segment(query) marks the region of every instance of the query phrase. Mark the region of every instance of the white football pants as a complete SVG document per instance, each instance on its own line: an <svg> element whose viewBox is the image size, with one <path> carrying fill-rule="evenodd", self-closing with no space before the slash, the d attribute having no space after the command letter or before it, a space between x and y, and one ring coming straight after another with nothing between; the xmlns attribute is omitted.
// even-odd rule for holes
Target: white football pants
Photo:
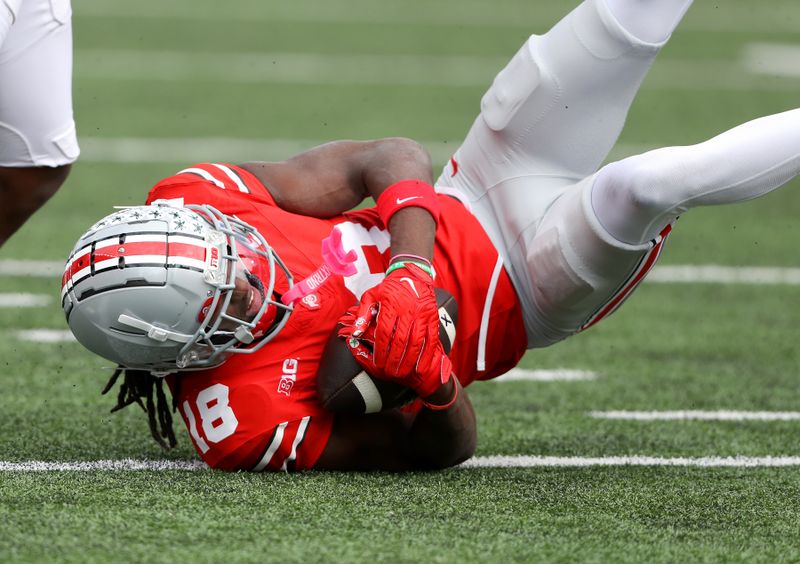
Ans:
<svg viewBox="0 0 800 564"><path fill-rule="evenodd" d="M72 107L72 42L70 0L0 0L0 167L60 166L74 162L79 153Z"/></svg>
<svg viewBox="0 0 800 564"><path fill-rule="evenodd" d="M437 181L437 189L460 191L498 249L521 300L530 348L548 346L592 325L609 315L628 297L655 262L676 216L693 206L737 201L763 195L799 173L800 117L796 111L751 122L698 146L657 150L609 165L597 172L619 135L632 100L653 60L689 6L691 0L587 0L543 36L532 36L497 77L481 101L481 112L464 141Z"/></svg>

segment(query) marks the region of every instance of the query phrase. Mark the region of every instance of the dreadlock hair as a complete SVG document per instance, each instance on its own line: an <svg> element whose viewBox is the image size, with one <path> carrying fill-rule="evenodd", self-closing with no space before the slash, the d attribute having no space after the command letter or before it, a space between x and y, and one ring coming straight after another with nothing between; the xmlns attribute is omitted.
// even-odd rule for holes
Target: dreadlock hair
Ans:
<svg viewBox="0 0 800 564"><path fill-rule="evenodd" d="M103 396L113 387L121 375L124 375L117 397L117 405L110 409L112 413L120 410L134 403L138 404L148 415L148 422L152 437L166 451L178 444L172 426L172 416L169 403L163 389L163 378L154 376L146 370L135 370L118 366L102 391ZM173 399L171 409L175 410L176 404ZM156 398L154 402L154 390Z"/></svg>

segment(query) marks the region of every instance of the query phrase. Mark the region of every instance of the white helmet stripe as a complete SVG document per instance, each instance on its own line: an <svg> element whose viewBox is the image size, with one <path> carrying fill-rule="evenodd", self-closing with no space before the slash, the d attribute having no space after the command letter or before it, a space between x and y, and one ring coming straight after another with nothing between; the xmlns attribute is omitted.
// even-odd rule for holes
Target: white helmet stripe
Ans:
<svg viewBox="0 0 800 564"><path fill-rule="evenodd" d="M70 257L65 265L64 272L62 279L61 296L62 303L66 293L72 288L75 283L83 279L89 275L91 271L91 266L87 260L86 267L74 271L75 263L91 254L92 249L91 245L89 245L75 253Z"/></svg>
<svg viewBox="0 0 800 564"><path fill-rule="evenodd" d="M169 235L169 244L180 244L200 246L201 247L206 248L206 244L204 239L197 237L198 238L182 235Z"/></svg>
<svg viewBox="0 0 800 564"><path fill-rule="evenodd" d="M85 257L91 253L92 249L91 244L80 251L71 256L65 265L64 272L65 282L69 281L69 279L75 276L75 273L68 275L72 270L75 263L81 259Z"/></svg>
<svg viewBox="0 0 800 564"><path fill-rule="evenodd" d="M166 235L162 233L154 233L152 234L130 234L126 235L125 242L126 244L135 243L147 243L151 242L158 243L162 243L166 241ZM110 245L118 245L118 238L114 238L110 240ZM99 241L95 248L101 248L101 246L107 246L104 241Z"/></svg>
<svg viewBox="0 0 800 564"><path fill-rule="evenodd" d="M206 268L206 262L186 257L170 256L168 259L168 265L183 266L190 267L202 271Z"/></svg>

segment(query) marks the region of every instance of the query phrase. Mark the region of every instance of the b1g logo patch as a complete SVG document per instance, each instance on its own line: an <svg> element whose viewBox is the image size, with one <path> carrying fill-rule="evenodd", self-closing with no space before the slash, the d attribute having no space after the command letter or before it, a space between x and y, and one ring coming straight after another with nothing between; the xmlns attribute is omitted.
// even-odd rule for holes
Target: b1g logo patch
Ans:
<svg viewBox="0 0 800 564"><path fill-rule="evenodd" d="M299 363L299 359L295 359L285 359L282 366L282 375L277 388L277 392L285 395L289 397L297 378L297 372Z"/></svg>
<svg viewBox="0 0 800 564"><path fill-rule="evenodd" d="M215 247L210 248L209 261L209 267L213 269L219 268L219 250Z"/></svg>

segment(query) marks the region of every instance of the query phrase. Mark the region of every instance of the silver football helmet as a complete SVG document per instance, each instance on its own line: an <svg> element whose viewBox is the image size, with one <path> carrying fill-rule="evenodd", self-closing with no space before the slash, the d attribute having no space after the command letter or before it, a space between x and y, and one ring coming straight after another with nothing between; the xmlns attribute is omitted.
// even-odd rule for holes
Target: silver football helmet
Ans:
<svg viewBox="0 0 800 564"><path fill-rule="evenodd" d="M100 220L79 239L66 264L62 284L61 299L69 327L79 342L93 352L124 367L164 374L180 370L209 368L221 364L231 354L256 352L277 334L287 322L292 308L275 299L275 284L281 272L288 289L294 284L289 270L257 230L237 218L223 214L210 206L181 206L164 201L150 205L122 209Z"/></svg>

